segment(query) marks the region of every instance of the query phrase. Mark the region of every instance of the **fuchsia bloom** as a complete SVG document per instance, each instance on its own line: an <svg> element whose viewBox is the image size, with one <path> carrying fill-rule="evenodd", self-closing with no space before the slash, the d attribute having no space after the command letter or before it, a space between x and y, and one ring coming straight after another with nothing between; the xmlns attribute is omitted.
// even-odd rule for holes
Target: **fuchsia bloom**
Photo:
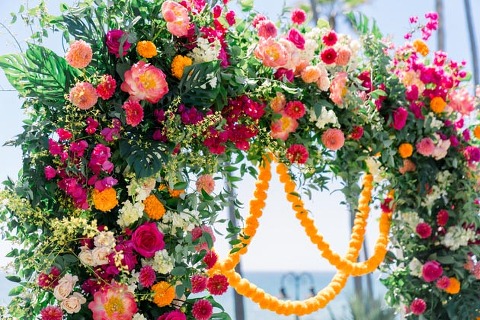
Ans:
<svg viewBox="0 0 480 320"><path fill-rule="evenodd" d="M179 310L174 310L160 316L157 320L187 320L186 315Z"/></svg>
<svg viewBox="0 0 480 320"><path fill-rule="evenodd" d="M97 121L91 117L89 117L86 119L86 123L87 127L85 128L85 132L90 135L95 133L99 125L98 121Z"/></svg>
<svg viewBox="0 0 480 320"><path fill-rule="evenodd" d="M296 29L293 28L289 30L288 34L287 39L295 45L298 49L303 50L304 50L305 46L305 39L301 33Z"/></svg>
<svg viewBox="0 0 480 320"><path fill-rule="evenodd" d="M117 58L121 56L125 56L128 52L129 49L131 45L127 40L127 33L121 30L115 29L107 32L106 37L106 44L109 53L114 54ZM120 50L120 47L123 40L123 43L122 50ZM122 51L121 55L120 52L120 51Z"/></svg>
<svg viewBox="0 0 480 320"><path fill-rule="evenodd" d="M408 111L404 108L402 107L400 107L394 111L393 114L393 125L394 129L399 130L403 129L406 123L408 115Z"/></svg>
<svg viewBox="0 0 480 320"><path fill-rule="evenodd" d="M129 290L127 286L123 284L119 284L114 282L114 283L106 286L94 294L94 300L89 303L88 308L93 312L93 320L131 320L133 316L138 310L134 295Z"/></svg>
<svg viewBox="0 0 480 320"><path fill-rule="evenodd" d="M152 286L155 282L156 278L156 275L154 270L150 265L146 265L141 268L139 275L139 282L143 287L148 288Z"/></svg>
<svg viewBox="0 0 480 320"><path fill-rule="evenodd" d="M344 133L339 129L333 128L329 128L322 134L321 138L322 142L326 148L335 151L341 148L344 144L345 140Z"/></svg>
<svg viewBox="0 0 480 320"><path fill-rule="evenodd" d="M130 126L135 127L141 123L143 119L144 115L143 107L142 107L138 101L134 100L127 100L123 105L122 107L125 111L126 115L126 123Z"/></svg>
<svg viewBox="0 0 480 320"><path fill-rule="evenodd" d="M104 100L107 100L111 98L115 92L116 86L116 80L110 75L103 75L100 80L100 82L97 86L96 91L98 96Z"/></svg>
<svg viewBox="0 0 480 320"><path fill-rule="evenodd" d="M63 318L63 313L59 306L48 306L41 310L40 314L41 318L39 319L44 320L62 320Z"/></svg>
<svg viewBox="0 0 480 320"><path fill-rule="evenodd" d="M75 40L70 46L70 47L66 53L65 58L70 66L77 68L84 68L92 61L93 53L91 47L89 44L82 40Z"/></svg>
<svg viewBox="0 0 480 320"><path fill-rule="evenodd" d="M439 262L435 261L432 260L425 263L422 268L422 275L423 279L427 282L432 282L436 280L440 277L441 277L443 273L443 269Z"/></svg>
<svg viewBox="0 0 480 320"><path fill-rule="evenodd" d="M423 299L417 298L415 298L412 302L410 306L410 308L411 312L415 315L420 315L424 313L426 309L426 303Z"/></svg>
<svg viewBox="0 0 480 320"><path fill-rule="evenodd" d="M416 232L419 236L420 238L425 239L430 237L432 233L432 229L430 225L428 223L422 222L423 223L419 223L416 227Z"/></svg>
<svg viewBox="0 0 480 320"><path fill-rule="evenodd" d="M304 10L300 9L294 9L291 14L291 21L295 24L299 25L303 24L306 20L306 13Z"/></svg>
<svg viewBox="0 0 480 320"><path fill-rule="evenodd" d="M49 166L46 166L44 169L44 173L47 180L49 180L53 179L56 175L56 171L53 167Z"/></svg>
<svg viewBox="0 0 480 320"><path fill-rule="evenodd" d="M183 37L187 36L190 26L190 20L187 8L178 3L173 1L167 0L162 5L162 13L163 17L167 23L167 28L170 33L175 36L179 37Z"/></svg>
<svg viewBox="0 0 480 320"><path fill-rule="evenodd" d="M263 20L258 23L257 28L259 37L267 39L268 38L273 38L277 36L277 29L275 25L272 21L268 20Z"/></svg>
<svg viewBox="0 0 480 320"><path fill-rule="evenodd" d="M130 70L125 72L125 80L121 86L121 90L129 93L132 98L139 100L145 100L151 103L156 103L169 91L165 75L161 70L150 64L146 63L142 60L133 65Z"/></svg>
<svg viewBox="0 0 480 320"><path fill-rule="evenodd" d="M213 295L221 295L227 291L229 285L227 279L224 275L220 274L217 274L207 279L207 288L209 292Z"/></svg>
<svg viewBox="0 0 480 320"><path fill-rule="evenodd" d="M72 133L69 131L63 128L60 128L56 130L56 132L58 135L60 140L68 140L72 138Z"/></svg>
<svg viewBox="0 0 480 320"><path fill-rule="evenodd" d="M209 320L212 315L213 311L213 307L211 303L208 300L204 299L200 299L195 302L192 309L192 313L195 319L198 320Z"/></svg>
<svg viewBox="0 0 480 320"><path fill-rule="evenodd" d="M48 274L46 273L40 273L37 282L40 287L53 289L58 284L60 277L61 272L57 267L53 266L50 270Z"/></svg>
<svg viewBox="0 0 480 320"><path fill-rule="evenodd" d="M78 82L74 87L70 89L68 100L75 106L82 110L87 110L93 107L97 102L98 96L94 87L90 83L86 82Z"/></svg>
<svg viewBox="0 0 480 320"><path fill-rule="evenodd" d="M136 229L132 235L132 239L133 247L140 255L146 258L150 258L154 256L156 252L163 249L165 245L164 241L164 237L154 222L149 222L143 224Z"/></svg>
<svg viewBox="0 0 480 320"><path fill-rule="evenodd" d="M292 144L287 150L286 156L288 160L292 163L304 164L307 162L309 155L307 148L303 145L299 144Z"/></svg>
<svg viewBox="0 0 480 320"><path fill-rule="evenodd" d="M207 288L207 282L208 278L202 275L196 275L192 276L191 280L192 290L191 288L192 293L199 293L203 291Z"/></svg>

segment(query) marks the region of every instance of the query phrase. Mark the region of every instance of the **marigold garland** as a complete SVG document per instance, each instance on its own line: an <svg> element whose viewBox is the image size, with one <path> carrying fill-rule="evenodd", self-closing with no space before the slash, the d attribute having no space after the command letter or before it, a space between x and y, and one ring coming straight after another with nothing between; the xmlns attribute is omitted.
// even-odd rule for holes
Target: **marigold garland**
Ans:
<svg viewBox="0 0 480 320"><path fill-rule="evenodd" d="M302 315L309 314L325 307L344 287L349 276L358 276L375 270L384 258L387 251L388 237L390 225L390 214L382 213L380 221L380 235L375 246L374 255L365 262L356 263L363 241L367 219L369 214L373 179L372 175L366 175L364 179L364 187L360 196L358 212L355 219L348 251L345 259L333 252L315 227L313 220L309 218L303 202L295 191L296 185L289 175L287 167L283 164L277 164L277 171L284 186L288 201L292 202L292 207L310 239L318 248L329 262L336 267L338 271L328 286L317 293L314 297L301 301L283 301L265 292L236 273L234 269L240 260L240 256L247 252L247 248L254 236L259 225L258 220L262 215L271 176L271 166L269 160L265 157L264 165L260 168L253 199L250 203L250 214L245 221L245 227L243 231L244 237L240 239L239 250L231 254L224 260L219 262L211 269L210 273L220 272L227 277L231 286L240 294L251 299L261 307L283 315Z"/></svg>

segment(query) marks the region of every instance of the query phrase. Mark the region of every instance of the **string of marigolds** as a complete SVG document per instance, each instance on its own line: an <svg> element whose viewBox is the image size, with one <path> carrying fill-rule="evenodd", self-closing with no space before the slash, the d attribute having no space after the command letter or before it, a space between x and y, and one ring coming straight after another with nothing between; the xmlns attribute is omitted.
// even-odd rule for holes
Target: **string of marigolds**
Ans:
<svg viewBox="0 0 480 320"><path fill-rule="evenodd" d="M365 230L370 209L369 205L373 188L371 175L366 175L363 182L364 186L359 201L359 211L355 219L347 254L344 259L331 250L329 245L318 232L312 219L310 219L302 201L299 196L295 193L296 185L288 173L287 167L283 164L277 164L277 172L284 187L288 201L292 203L292 207L310 239L322 253L322 256L337 268L337 273L326 287L318 292L315 296L302 301L281 300L267 293L239 275L234 269L239 262L241 256L247 252L247 248L254 236L259 225L258 219L262 216L271 177L271 163L265 156L263 165L259 169L259 174L254 197L250 203L250 213L246 220L238 251L229 254L225 260L219 262L209 271L213 273L218 272L227 277L230 285L240 294L250 299L263 309L267 309L282 315L302 315L309 314L323 308L340 293L350 275L361 275L372 271L377 268L385 256L390 224L390 215L383 212L380 222L380 235L375 246L374 255L366 261L360 263L356 263L363 241Z"/></svg>

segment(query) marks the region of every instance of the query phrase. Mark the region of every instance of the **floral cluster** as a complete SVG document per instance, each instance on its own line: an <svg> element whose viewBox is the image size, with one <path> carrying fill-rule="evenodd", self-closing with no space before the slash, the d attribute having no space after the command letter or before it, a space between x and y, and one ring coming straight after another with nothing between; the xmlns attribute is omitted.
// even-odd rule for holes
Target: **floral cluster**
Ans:
<svg viewBox="0 0 480 320"><path fill-rule="evenodd" d="M480 288L478 267L477 166L480 159L480 127L473 127L473 111L479 102L463 84L469 78L462 63L453 62L444 52L435 52L430 60L427 39L437 27L437 15L427 14L427 24L418 27L423 37L394 50L373 28L357 40L332 30L324 20L309 28L304 10L295 9L282 27L259 13L241 20L225 0L214 5L202 0L123 1L81 1L54 19L38 14L39 25L61 30L69 47L61 56L41 46L30 44L25 55L8 55L0 58L8 79L24 98L29 119L16 143L24 149L24 169L20 181L1 194L0 215L10 229L22 231L8 236L27 247L13 252L17 273L30 284L18 287L8 312L16 317L49 320L72 319L133 319L138 320L231 319L213 299L227 290L228 282L214 249L218 216L227 205L238 180L246 173L257 175L256 164L265 165L265 155L270 151L283 167L282 179L295 186L289 175L299 177L299 194L325 188L332 173L345 183L344 193L352 209L357 207L359 177L367 171L377 190L394 189L394 197L375 196L382 201L381 240L373 258L362 264L338 258L318 236L312 220L302 218L308 234L333 262L355 275L375 269L385 253L390 216L393 224L391 258L384 266L389 303L407 306L408 317L447 318L445 311L478 315L478 304L461 309L460 299ZM370 195L357 210L366 216ZM216 188L215 179L225 179L229 188ZM300 197L292 203L301 216L303 206ZM360 30L370 30L366 24L351 17ZM229 237L234 238L240 229L229 225ZM319 302L302 309L304 314L323 304ZM236 285L247 285L229 273ZM13 193L25 201L10 201ZM359 242L352 250L360 250Z"/></svg>

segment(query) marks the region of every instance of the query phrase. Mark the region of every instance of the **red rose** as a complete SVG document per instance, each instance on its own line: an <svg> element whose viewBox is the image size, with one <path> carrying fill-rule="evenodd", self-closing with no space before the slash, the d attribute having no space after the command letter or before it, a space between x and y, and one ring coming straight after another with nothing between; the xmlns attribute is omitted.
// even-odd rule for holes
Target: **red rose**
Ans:
<svg viewBox="0 0 480 320"><path fill-rule="evenodd" d="M126 33L121 30L115 29L108 31L108 32L106 36L106 43L108 50L109 53L113 54L118 58L120 55L120 44L122 40L122 37L126 36ZM123 44L122 56L125 56L131 45L126 39Z"/></svg>
<svg viewBox="0 0 480 320"><path fill-rule="evenodd" d="M155 222L150 222L142 225L136 229L132 236L132 240L134 248L142 257L150 258L154 256L156 252L163 249L165 245L163 238L163 234L159 230Z"/></svg>

